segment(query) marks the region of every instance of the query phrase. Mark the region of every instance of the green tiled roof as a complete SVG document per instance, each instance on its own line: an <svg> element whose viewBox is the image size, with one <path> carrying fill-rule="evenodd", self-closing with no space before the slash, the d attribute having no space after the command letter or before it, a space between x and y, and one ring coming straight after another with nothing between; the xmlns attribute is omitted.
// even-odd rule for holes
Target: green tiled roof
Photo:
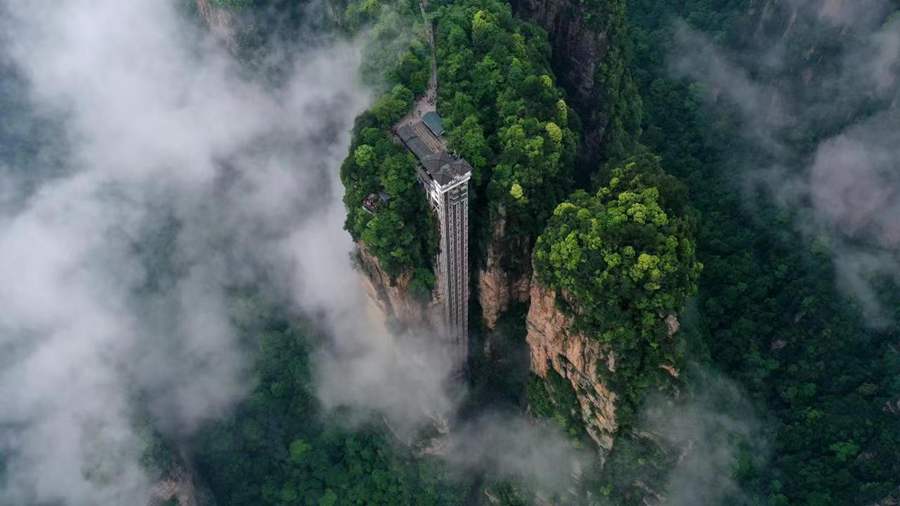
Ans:
<svg viewBox="0 0 900 506"><path fill-rule="evenodd" d="M422 118L422 120L432 133L438 137L443 135L444 129L441 118L436 112L432 111L425 114Z"/></svg>

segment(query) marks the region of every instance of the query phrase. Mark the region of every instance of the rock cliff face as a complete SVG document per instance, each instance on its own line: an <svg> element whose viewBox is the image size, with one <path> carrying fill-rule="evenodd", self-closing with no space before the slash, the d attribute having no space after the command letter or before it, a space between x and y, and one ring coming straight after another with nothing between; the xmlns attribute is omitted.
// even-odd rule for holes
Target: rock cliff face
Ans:
<svg viewBox="0 0 900 506"><path fill-rule="evenodd" d="M176 464L170 469L151 486L150 493L150 499L146 506L162 506L174 504L178 506L215 506L216 503L208 487L197 474L190 463L186 454L181 453L177 458Z"/></svg>
<svg viewBox="0 0 900 506"><path fill-rule="evenodd" d="M551 370L570 384L579 405L581 418L588 434L600 448L607 451L611 449L618 429L617 407L620 397L610 386L608 380L616 374L616 354L612 349L595 338L576 331L573 317L563 312L557 304L557 292L532 279L530 294L531 302L527 319L527 341L530 352L531 371L546 381ZM680 324L675 314L662 317L670 339L679 331ZM672 378L678 378L679 372L672 364L658 364L659 368L663 370Z"/></svg>
<svg viewBox="0 0 900 506"><path fill-rule="evenodd" d="M398 325L402 328L437 328L441 321L441 309L434 296L427 298L418 297L410 291L410 286L412 278L412 273L405 273L394 279L384 271L377 258L368 251L362 242L357 242L357 256L360 267L364 273L363 282L370 298L376 303L390 325Z"/></svg>
<svg viewBox="0 0 900 506"><path fill-rule="evenodd" d="M623 96L626 101L639 100L636 93L631 97L632 80L626 65L621 61L624 56L619 38L624 36L624 3L620 0L609 0L602 7L575 0L511 0L512 7L518 16L538 24L548 32L553 52L553 67L559 81L568 94L570 104L582 118L584 141L580 154L582 161L592 171L596 169L608 126L612 117L625 112L615 110L610 98ZM639 127L639 118L620 117L618 120L627 131Z"/></svg>
<svg viewBox="0 0 900 506"><path fill-rule="evenodd" d="M591 152L599 148L608 118L603 114L602 107L597 107L600 98L596 78L597 66L601 64L609 48L608 35L606 31L598 31L587 26L588 8L583 3L566 0L514 0L512 4L519 15L535 22L548 32L555 56L554 67L560 82L570 95L572 105L583 117L585 129L585 150Z"/></svg>
<svg viewBox="0 0 900 506"><path fill-rule="evenodd" d="M150 506L160 506L174 500L178 506L199 506L198 496L192 475L183 469L179 468L170 476L155 483L151 490L152 497L150 502Z"/></svg>
<svg viewBox="0 0 900 506"><path fill-rule="evenodd" d="M563 72L557 77L570 93L575 101L583 103L593 96L595 89L595 75L597 67L605 56L609 45L606 32L595 30L587 26L589 9L584 3L567 0L514 0L512 4L517 13L543 27L549 34L554 54L559 58Z"/></svg>
<svg viewBox="0 0 900 506"><path fill-rule="evenodd" d="M210 32L230 50L234 50L236 42L236 23L233 14L229 11L211 4L210 0L196 0L197 10L209 28Z"/></svg>
<svg viewBox="0 0 900 506"><path fill-rule="evenodd" d="M615 355L610 349L599 342L573 330L573 320L556 306L556 292L541 285L536 280L532 280L530 293L531 303L527 320L527 340L530 350L532 372L545 379L551 369L571 384L580 405L581 416L590 437L604 450L610 450L613 445L613 438L617 429L616 404L618 397L601 378L601 371L606 375L615 373Z"/></svg>
<svg viewBox="0 0 900 506"><path fill-rule="evenodd" d="M504 259L509 255L523 255L523 258L530 258L530 246L525 244L509 244L505 236L506 219L501 212L493 224L491 239L487 248L484 266L479 270L478 277L479 285L478 296L482 311L483 322L488 329L493 330L501 314L508 309L512 302L525 302L529 299L530 272L517 275L511 274L503 266Z"/></svg>

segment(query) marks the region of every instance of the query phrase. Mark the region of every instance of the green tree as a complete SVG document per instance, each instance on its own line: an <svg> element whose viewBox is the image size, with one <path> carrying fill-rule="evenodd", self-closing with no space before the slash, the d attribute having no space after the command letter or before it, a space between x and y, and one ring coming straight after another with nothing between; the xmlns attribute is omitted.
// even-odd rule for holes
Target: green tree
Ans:
<svg viewBox="0 0 900 506"><path fill-rule="evenodd" d="M339 498L335 492L331 489L327 489L325 493L319 501L319 506L333 506L337 504Z"/></svg>
<svg viewBox="0 0 900 506"><path fill-rule="evenodd" d="M299 464L303 462L304 458L311 448L309 444L304 439L297 439L292 441L289 448L290 459L295 464Z"/></svg>
<svg viewBox="0 0 900 506"><path fill-rule="evenodd" d="M375 152L372 146L365 144L358 146L354 153L354 160L359 167L363 169L371 169L375 161Z"/></svg>
<svg viewBox="0 0 900 506"><path fill-rule="evenodd" d="M466 159L474 168L474 172L473 177L476 185L480 185L482 172L487 168L487 161L492 155L487 143L483 129L478 119L474 114L469 114L465 119L460 126L456 128L450 133L450 137L454 146L462 157Z"/></svg>

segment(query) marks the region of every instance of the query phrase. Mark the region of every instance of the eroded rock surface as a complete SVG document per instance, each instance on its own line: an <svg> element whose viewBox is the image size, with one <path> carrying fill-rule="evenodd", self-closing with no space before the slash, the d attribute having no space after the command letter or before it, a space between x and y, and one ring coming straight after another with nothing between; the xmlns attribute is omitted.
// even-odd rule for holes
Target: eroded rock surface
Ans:
<svg viewBox="0 0 900 506"><path fill-rule="evenodd" d="M231 50L235 49L236 39L236 24L234 15L229 11L223 8L213 5L209 0L196 0L197 9L201 17L205 22L213 35L227 47Z"/></svg>
<svg viewBox="0 0 900 506"><path fill-rule="evenodd" d="M516 244L510 244L505 236L506 228L506 219L501 211L493 222L491 240L487 248L484 266L479 270L478 277L479 288L478 293L484 325L490 330L494 329L500 316L508 309L513 302L528 302L530 290L530 272L512 276L503 266L503 259L509 255L522 255L522 258L530 258L530 245Z"/></svg>
<svg viewBox="0 0 900 506"><path fill-rule="evenodd" d="M395 325L405 329L428 328L438 328L442 321L441 316L441 308L433 293L430 298L416 295L410 289L412 278L412 272L403 273L395 279L388 275L381 266L379 260L367 250L363 242L357 242L357 254L359 265L363 272L363 283L369 296L376 304L384 315L389 325Z"/></svg>
<svg viewBox="0 0 900 506"><path fill-rule="evenodd" d="M593 164L601 149L609 119L609 107L606 88L610 83L599 82L599 72L603 65L618 66L617 62L608 61L612 38L616 36L615 30L616 10L622 7L617 1L612 1L603 9L589 3L569 0L512 0L512 4L517 15L538 24L548 32L553 52L553 66L561 85L567 90L572 105L582 118L584 127L584 144L582 154Z"/></svg>
<svg viewBox="0 0 900 506"><path fill-rule="evenodd" d="M572 317L563 313L556 305L557 291L544 287L533 279L530 292L531 302L527 322L527 340L530 350L532 371L545 380L551 369L571 384L579 403L582 417L589 435L603 450L610 450L613 445L613 437L618 427L616 413L617 396L601 377L615 373L615 355L609 347L590 337L575 331Z"/></svg>

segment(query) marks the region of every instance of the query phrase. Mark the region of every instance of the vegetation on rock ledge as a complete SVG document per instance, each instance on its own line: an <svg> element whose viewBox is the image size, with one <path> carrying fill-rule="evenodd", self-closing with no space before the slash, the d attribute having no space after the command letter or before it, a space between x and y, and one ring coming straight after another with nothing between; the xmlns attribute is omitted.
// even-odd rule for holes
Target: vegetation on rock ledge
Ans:
<svg viewBox="0 0 900 506"><path fill-rule="evenodd" d="M570 191L577 140L577 123L550 71L550 49L546 34L534 25L514 18L508 4L495 1L465 1L443 6L437 13L439 96L438 107L444 118L451 146L474 166L474 187L486 194L491 218L501 206L508 215L507 237L537 237L555 205Z"/></svg>
<svg viewBox="0 0 900 506"><path fill-rule="evenodd" d="M701 268L695 257L694 218L686 203L684 187L674 178L663 173L655 156L644 154L613 170L609 182L594 195L579 191L557 207L547 228L537 241L534 256L535 269L540 282L559 291L561 306L574 314L576 326L588 335L610 344L617 357L617 371L614 380L627 400L636 401L642 391L665 373L658 366L662 364L678 366L683 353L678 340L670 336L664 318L681 310L688 296L694 293Z"/></svg>

